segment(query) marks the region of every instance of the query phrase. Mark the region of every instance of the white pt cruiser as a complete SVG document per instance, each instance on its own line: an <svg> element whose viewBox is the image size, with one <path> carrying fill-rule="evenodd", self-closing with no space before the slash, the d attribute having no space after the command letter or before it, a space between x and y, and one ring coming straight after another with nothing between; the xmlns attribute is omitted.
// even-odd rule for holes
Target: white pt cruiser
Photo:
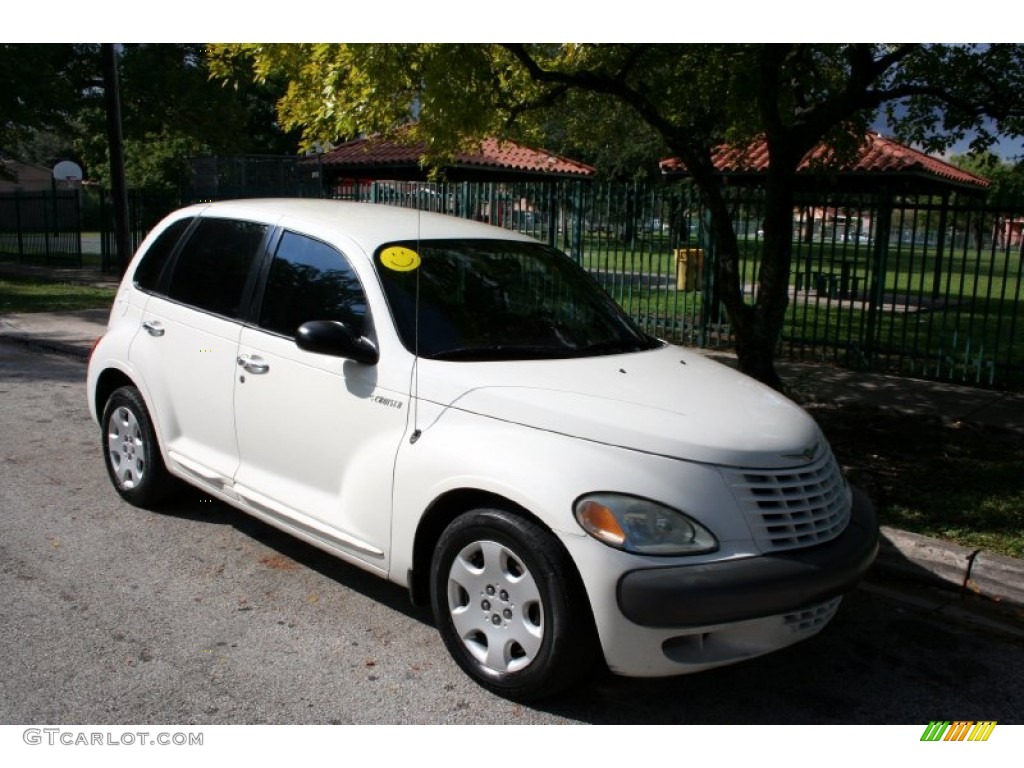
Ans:
<svg viewBox="0 0 1024 768"><path fill-rule="evenodd" d="M88 369L89 407L100 426L106 467L119 495L142 508L165 502L178 479L343 559L408 588L413 601L429 601L443 641L458 664L479 683L510 699L549 695L578 681L601 659L618 675L659 676L699 671L777 650L819 632L876 555L878 530L870 504L846 483L825 439L811 418L784 397L736 372L640 332L586 273L562 253L529 238L478 223L396 208L333 201L261 200L200 205L172 213L151 232L132 261Z"/></svg>

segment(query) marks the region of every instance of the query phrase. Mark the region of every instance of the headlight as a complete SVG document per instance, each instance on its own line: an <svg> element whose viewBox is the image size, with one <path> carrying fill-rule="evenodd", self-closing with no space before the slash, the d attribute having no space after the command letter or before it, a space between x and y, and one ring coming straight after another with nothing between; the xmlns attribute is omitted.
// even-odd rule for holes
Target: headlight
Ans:
<svg viewBox="0 0 1024 768"><path fill-rule="evenodd" d="M704 527L682 512L643 498L609 493L582 496L574 505L574 516L586 532L607 545L632 553L651 555L688 555L714 551L718 545L713 535Z"/></svg>

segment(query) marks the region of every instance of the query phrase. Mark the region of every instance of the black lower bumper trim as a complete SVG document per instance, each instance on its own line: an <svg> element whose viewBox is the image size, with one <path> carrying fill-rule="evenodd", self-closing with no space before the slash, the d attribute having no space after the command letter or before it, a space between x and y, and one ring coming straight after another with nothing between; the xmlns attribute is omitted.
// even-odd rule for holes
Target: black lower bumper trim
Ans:
<svg viewBox="0 0 1024 768"><path fill-rule="evenodd" d="M878 551L878 523L871 503L863 493L854 488L851 521L844 532L834 540L810 548L731 561L640 570L627 573L619 580L617 592L618 605L624 616L638 625L661 628L687 628L735 622L785 613L819 603L845 592L859 580L872 564Z"/></svg>

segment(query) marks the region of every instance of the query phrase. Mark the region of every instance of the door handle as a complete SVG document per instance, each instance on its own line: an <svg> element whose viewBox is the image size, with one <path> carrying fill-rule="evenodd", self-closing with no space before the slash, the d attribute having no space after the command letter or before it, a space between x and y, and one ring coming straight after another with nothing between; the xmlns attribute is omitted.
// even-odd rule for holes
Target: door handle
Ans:
<svg viewBox="0 0 1024 768"><path fill-rule="evenodd" d="M160 337L165 334L165 330L159 321L151 321L147 320L142 323L143 329L152 336L156 337Z"/></svg>
<svg viewBox="0 0 1024 768"><path fill-rule="evenodd" d="M236 360L237 364L249 373L256 374L264 374L268 372L270 368L269 364L259 356L239 355Z"/></svg>

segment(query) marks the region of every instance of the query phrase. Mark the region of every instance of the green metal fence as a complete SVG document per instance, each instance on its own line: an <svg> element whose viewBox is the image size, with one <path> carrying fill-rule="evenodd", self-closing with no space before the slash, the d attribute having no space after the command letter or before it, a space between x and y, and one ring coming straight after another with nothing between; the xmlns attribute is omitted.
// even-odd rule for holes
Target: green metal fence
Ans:
<svg viewBox="0 0 1024 768"><path fill-rule="evenodd" d="M1024 389L1024 206L991 205L950 193L940 196L881 195L805 195L798 200L793 219L793 253L788 310L779 349L779 356L1003 389ZM343 197L368 202L418 208L479 220L527 234L558 247L587 269L646 331L671 341L694 346L728 348L734 343L731 326L714 294L714 244L710 242L699 200L689 184L599 184L577 181L502 183L440 183L376 181L351 186ZM119 262L113 248L111 208L101 193L70 214L72 201L41 196L0 199L0 250L22 259L81 265L81 231L95 231L100 243L97 267L115 272ZM732 189L730 203L739 240L742 288L749 301L756 296L758 263L763 246L763 198L756 190ZM130 214L134 247L165 213L198 199L193 190L174 195L131 193ZM304 188L241 190L237 196L314 196L315 190ZM81 223L76 231L70 226L76 215Z"/></svg>
<svg viewBox="0 0 1024 768"><path fill-rule="evenodd" d="M134 190L128 192L128 221L132 253L136 250L150 230L165 216L178 208L196 202L189 196L184 196L178 192ZM121 260L117 252L117 241L114 228L114 212L112 202L108 195L100 193L93 199L95 220L99 242L100 269L105 272L118 272L121 267Z"/></svg>
<svg viewBox="0 0 1024 768"><path fill-rule="evenodd" d="M990 387L1024 389L1024 258L1024 207L986 204L972 197L880 194L804 194L794 211L792 269L789 284L789 303L779 351L781 356ZM416 182L374 182L349 195L355 199L439 211L521 231L558 246L585 267L646 331L681 344L728 348L735 342L727 318L714 296L714 250L695 191L684 183L650 185L571 182L502 184L432 184ZM739 240L742 290L751 302L757 295L757 265L763 248L763 196L757 190L731 190L730 203Z"/></svg>
<svg viewBox="0 0 1024 768"><path fill-rule="evenodd" d="M904 196L882 194L805 198L794 212L793 253L788 311L781 344L783 355L834 362L847 366L995 387L1024 388L1022 228L1024 207L994 205L952 194ZM754 268L761 244L757 225L758 197L749 193L736 199L737 222L745 268L744 289L754 293Z"/></svg>
<svg viewBox="0 0 1024 768"><path fill-rule="evenodd" d="M77 191L31 192L0 193L0 255L20 261L59 266L82 267L81 217L81 197Z"/></svg>

